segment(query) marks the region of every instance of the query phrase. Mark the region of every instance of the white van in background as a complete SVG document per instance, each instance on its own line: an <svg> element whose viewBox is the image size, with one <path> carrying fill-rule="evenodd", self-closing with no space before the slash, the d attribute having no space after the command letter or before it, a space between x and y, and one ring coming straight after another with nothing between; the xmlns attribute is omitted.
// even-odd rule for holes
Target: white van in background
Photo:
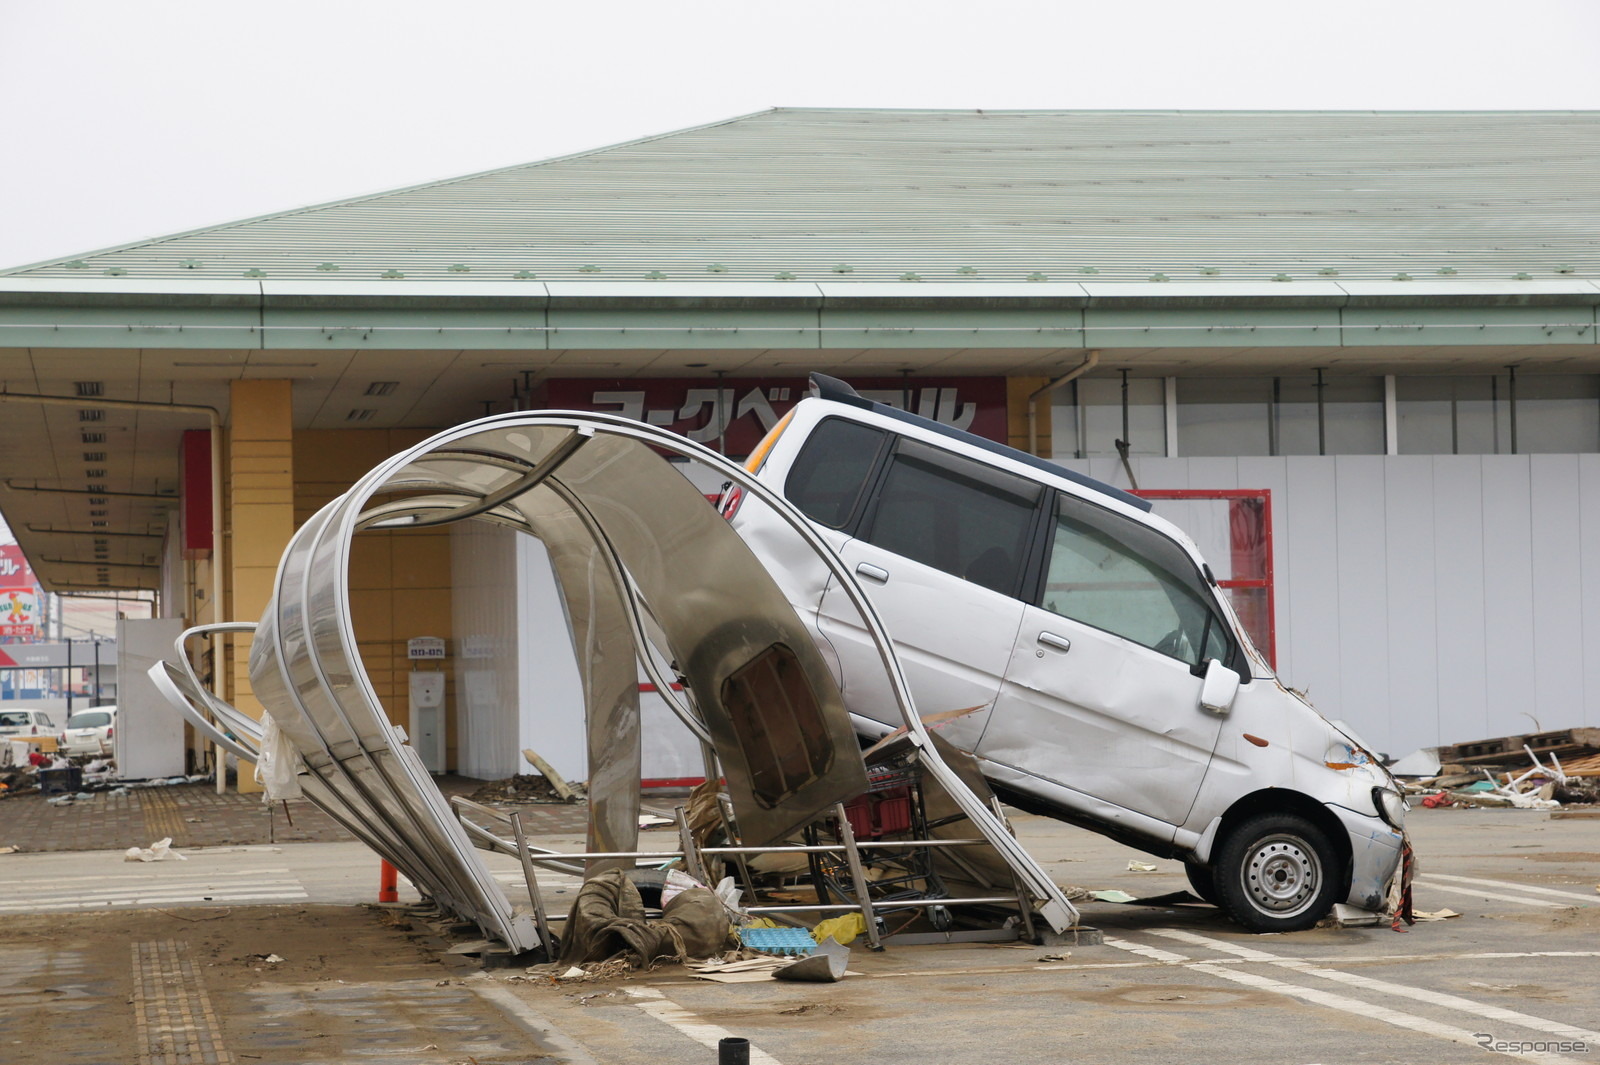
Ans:
<svg viewBox="0 0 1600 1065"><path fill-rule="evenodd" d="M1245 634L1191 540L1135 496L1011 448L861 398L844 383L813 374L812 397L799 403L750 456L751 469L806 514L859 578L896 645L921 717L974 756L996 791L1017 806L1087 827L1158 856L1182 859L1196 891L1255 932L1310 928L1339 901L1378 910L1401 858L1405 804L1398 786L1368 752L1280 682ZM859 617L813 556L797 554L768 508L729 492L719 505L788 592L840 677L845 702L863 735L880 736L899 725L876 652Z"/></svg>

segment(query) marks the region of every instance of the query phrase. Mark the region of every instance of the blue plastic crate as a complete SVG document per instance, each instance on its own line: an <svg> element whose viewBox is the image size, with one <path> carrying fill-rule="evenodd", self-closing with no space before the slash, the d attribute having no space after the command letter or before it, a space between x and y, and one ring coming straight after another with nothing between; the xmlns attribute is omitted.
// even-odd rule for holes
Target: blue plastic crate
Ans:
<svg viewBox="0 0 1600 1065"><path fill-rule="evenodd" d="M738 934L744 946L759 952L777 955L809 955L815 951L817 945L806 929L786 928L741 928Z"/></svg>

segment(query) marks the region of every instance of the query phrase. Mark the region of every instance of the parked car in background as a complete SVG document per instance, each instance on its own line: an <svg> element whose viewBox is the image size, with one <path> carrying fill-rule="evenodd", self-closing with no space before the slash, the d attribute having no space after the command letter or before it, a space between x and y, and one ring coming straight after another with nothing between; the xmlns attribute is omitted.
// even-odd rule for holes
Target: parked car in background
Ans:
<svg viewBox="0 0 1600 1065"><path fill-rule="evenodd" d="M117 710L115 704L93 708L75 713L68 718L65 730L58 738L59 749L67 755L110 753Z"/></svg>
<svg viewBox="0 0 1600 1065"><path fill-rule="evenodd" d="M34 708L19 707L0 709L0 740L11 738L24 738L40 736L57 736L58 727L50 712Z"/></svg>

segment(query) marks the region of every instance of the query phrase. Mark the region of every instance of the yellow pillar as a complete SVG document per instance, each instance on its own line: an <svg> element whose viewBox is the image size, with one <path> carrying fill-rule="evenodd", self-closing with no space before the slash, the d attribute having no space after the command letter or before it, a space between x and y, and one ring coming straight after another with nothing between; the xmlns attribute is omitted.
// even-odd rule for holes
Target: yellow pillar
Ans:
<svg viewBox="0 0 1600 1065"><path fill-rule="evenodd" d="M225 617L243 621L259 620L271 596L280 558L294 530L293 437L291 382L276 380L241 380L232 382L227 462L230 598ZM238 640L232 645L229 670L235 706L259 719L263 709L251 691L248 673L248 641ZM254 763L240 762L237 787L241 793L261 791L253 777Z"/></svg>
<svg viewBox="0 0 1600 1065"><path fill-rule="evenodd" d="M1029 451L1028 397L1031 393L1049 383L1049 377L1011 377L1006 380L1007 391L1008 443L1019 450ZM1052 435L1051 398L1048 394L1034 402L1035 414L1035 431L1039 455L1045 457L1052 456Z"/></svg>

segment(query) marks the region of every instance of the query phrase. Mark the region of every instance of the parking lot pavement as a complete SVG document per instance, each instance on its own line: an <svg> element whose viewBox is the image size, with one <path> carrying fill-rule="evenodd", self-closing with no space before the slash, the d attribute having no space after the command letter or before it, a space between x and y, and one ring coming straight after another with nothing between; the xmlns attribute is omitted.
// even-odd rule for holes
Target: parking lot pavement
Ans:
<svg viewBox="0 0 1600 1065"><path fill-rule="evenodd" d="M216 900L132 905L146 920L113 928L112 917L65 911L0 917L10 937L0 978L0 1010L0 1061L136 1061L155 1031L131 990L139 971L162 972L188 995L187 1056L150 1061L405 1061L502 1063L532 1060L627 1063L714 1061L723 1033L751 1039L756 1063L1115 1061L1280 1063L1347 1062L1593 1061L1600 1046L1600 824L1532 811L1415 811L1410 822L1422 863L1417 908L1461 914L1398 934L1385 925L1266 936L1244 934L1207 906L1158 908L1086 902L1085 921L1106 933L1104 945L1045 947L1017 944L853 949L850 978L835 985L706 984L672 965L621 981L553 985L513 970L463 971L408 932L373 924L372 910L319 906L372 898L376 862L353 844L314 844L192 852L189 862L98 871L243 883L292 882L306 897L266 907L235 897L221 919ZM1154 873L1128 870L1139 853L1055 822L1018 816L1018 833L1063 883L1154 896L1183 886L1181 865L1158 859ZM0 886L8 893L93 873L94 854L0 857ZM581 833L546 835L541 843L574 850ZM495 874L515 889L516 870L496 857ZM287 960L268 967L250 958L273 951ZM53 1033L47 1050L30 1041L39 1029ZM353 915L367 923L349 927L327 923Z"/></svg>
<svg viewBox="0 0 1600 1065"><path fill-rule="evenodd" d="M200 783L84 793L86 797L64 805L51 804L37 793L0 799L0 847L14 846L24 853L126 849L170 837L177 848L354 840L337 823L306 800L265 804L260 794L217 793L213 783ZM522 806L525 820L534 831L558 831L584 825L586 813L581 806L531 804ZM470 794L485 782L450 774L435 779L446 796Z"/></svg>

